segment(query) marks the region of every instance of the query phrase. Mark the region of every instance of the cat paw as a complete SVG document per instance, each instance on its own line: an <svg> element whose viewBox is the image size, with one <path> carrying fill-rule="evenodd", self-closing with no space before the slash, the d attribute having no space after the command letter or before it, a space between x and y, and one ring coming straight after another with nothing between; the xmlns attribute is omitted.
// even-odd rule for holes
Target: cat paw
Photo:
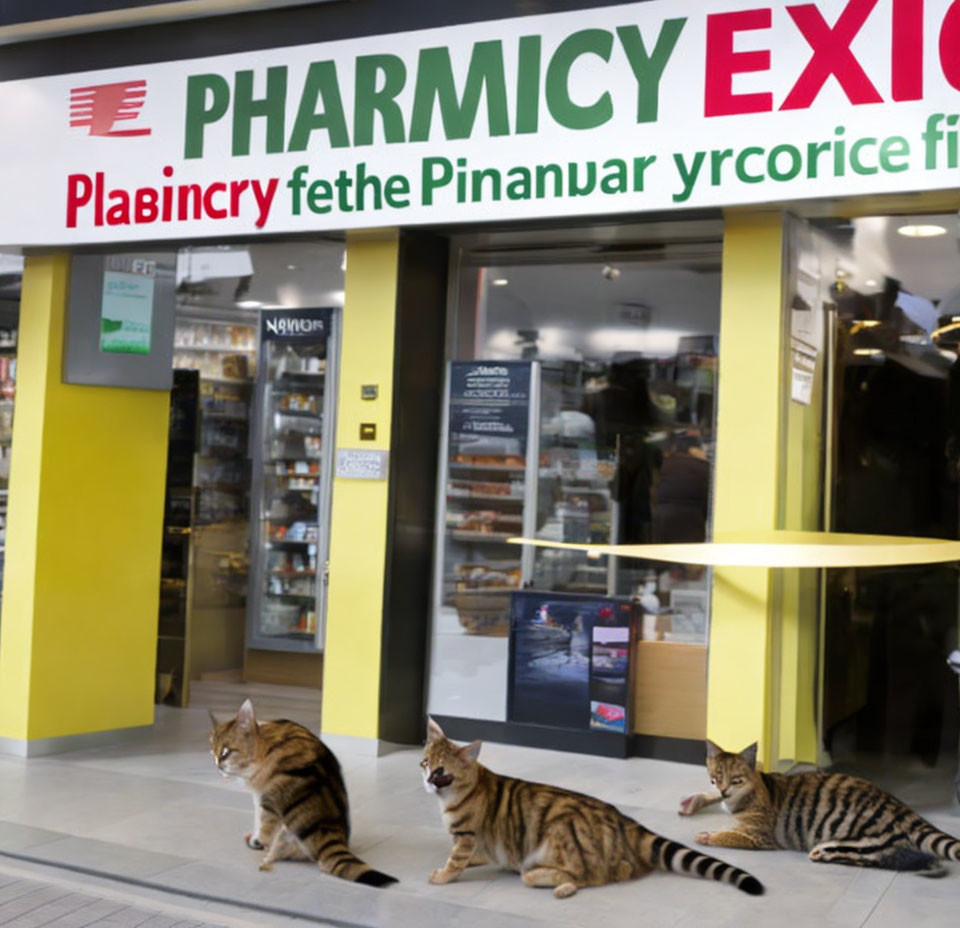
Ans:
<svg viewBox="0 0 960 928"><path fill-rule="evenodd" d="M271 862L264 860L259 866L259 870L263 872L268 872L272 870L273 866Z"/></svg>
<svg viewBox="0 0 960 928"><path fill-rule="evenodd" d="M252 834L248 833L244 839L248 848L256 850L263 850L265 846Z"/></svg>
<svg viewBox="0 0 960 928"><path fill-rule="evenodd" d="M554 888L553 892L554 898L561 899L567 898L573 895L577 892L578 887L573 883L567 882L569 883L564 883Z"/></svg>
<svg viewBox="0 0 960 928"><path fill-rule="evenodd" d="M694 842L703 845L711 845L712 841L713 833L705 831L697 833L694 837Z"/></svg>
<svg viewBox="0 0 960 928"><path fill-rule="evenodd" d="M824 852L820 847L815 847L810 851L808 856L811 861L817 861L821 860L824 856Z"/></svg>
<svg viewBox="0 0 960 928"><path fill-rule="evenodd" d="M457 878L458 874L447 871L446 868L440 868L432 871L429 877L429 883L436 885L442 885L453 881Z"/></svg>
<svg viewBox="0 0 960 928"><path fill-rule="evenodd" d="M687 816L694 814L698 809L698 801L699 797L696 795L689 796L681 800L678 815Z"/></svg>

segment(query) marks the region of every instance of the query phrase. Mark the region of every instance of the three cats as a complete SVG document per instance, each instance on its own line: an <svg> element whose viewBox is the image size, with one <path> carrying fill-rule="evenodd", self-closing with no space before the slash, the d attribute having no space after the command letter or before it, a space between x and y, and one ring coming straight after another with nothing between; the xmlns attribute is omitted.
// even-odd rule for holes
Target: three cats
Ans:
<svg viewBox="0 0 960 928"><path fill-rule="evenodd" d="M788 775L761 772L756 766L757 744L753 744L738 754L728 753L711 741L707 742L707 768L716 791L688 797L681 801L680 815L691 815L703 807L719 802L735 817L737 825L728 831L699 833L694 840L708 846L759 849L783 848L807 851L812 861L915 872L929 876L943 876L942 860L960 860L960 842L931 825L904 804L865 779L838 773L811 772Z"/></svg>
<svg viewBox="0 0 960 928"><path fill-rule="evenodd" d="M520 872L526 886L553 888L556 898L565 898L583 888L639 878L654 869L667 870L727 883L751 895L763 894L763 886L749 873L653 832L599 799L556 787L499 775L477 762L480 742L457 747L431 718L420 768L426 789L437 796L454 845L445 864L430 874L431 883L454 882L466 867L492 863ZM689 796L681 801L680 815L689 815L718 802L737 819L734 829L698 833L695 842L710 846L758 849L787 848L808 851L811 860L940 876L944 873L940 860L960 860L960 841L934 827L898 800L862 778L835 773L774 774L756 769L757 744L735 755L708 741L707 768L716 791ZM220 723L212 716L211 751L222 774L241 778L254 797L254 829L245 838L250 848L267 851L260 868L268 871L275 860L314 860L325 873L378 888L397 881L362 861L349 848L350 827L347 794L339 763L326 746L305 727L289 721L258 722L248 699L233 719Z"/></svg>

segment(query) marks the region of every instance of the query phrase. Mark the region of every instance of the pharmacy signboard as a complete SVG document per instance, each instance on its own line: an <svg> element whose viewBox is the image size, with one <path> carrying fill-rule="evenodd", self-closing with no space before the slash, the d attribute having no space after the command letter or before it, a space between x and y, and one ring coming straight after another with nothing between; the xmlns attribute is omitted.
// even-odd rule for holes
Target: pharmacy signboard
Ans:
<svg viewBox="0 0 960 928"><path fill-rule="evenodd" d="M151 240L521 218L609 214L959 187L960 167L960 0L654 0L631 4L390 35L0 84L0 246Z"/></svg>

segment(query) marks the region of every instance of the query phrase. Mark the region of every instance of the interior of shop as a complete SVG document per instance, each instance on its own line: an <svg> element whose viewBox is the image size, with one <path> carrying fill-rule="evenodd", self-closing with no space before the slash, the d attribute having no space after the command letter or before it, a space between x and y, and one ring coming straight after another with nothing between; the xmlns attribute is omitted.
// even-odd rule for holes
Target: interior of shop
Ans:
<svg viewBox="0 0 960 928"><path fill-rule="evenodd" d="M956 213L938 215L869 217L816 224L832 251L830 301L826 318L832 351L831 390L832 428L826 454L829 527L836 531L907 535L957 539L960 535L960 359L960 264L957 259L960 227ZM957 646L960 584L956 565L828 570L824 587L823 746L835 764L881 774L892 769L953 779L956 769L960 722L957 679L946 658Z"/></svg>
<svg viewBox="0 0 960 928"><path fill-rule="evenodd" d="M328 536L332 441L336 398L336 326L330 323L343 304L344 245L335 241L192 247L178 253L174 366L157 661L157 701L175 705L202 705L224 713L236 710L241 685L268 706L297 711L319 724L319 693L322 676L325 543ZM295 312L301 320L311 313L326 324L309 326L313 333L283 339L284 327L267 323Z"/></svg>
<svg viewBox="0 0 960 928"><path fill-rule="evenodd" d="M506 539L523 533L554 541L607 543L703 541L708 537L720 311L721 225L675 223L669 228L601 229L606 240L540 240L512 235L487 237L462 244L449 336L454 360L448 386L448 420L442 442L437 557L428 706L437 716L522 724L575 726L674 739L703 739L706 725L706 672L710 579L707 569L595 557L580 551L516 548ZM498 415L470 403L470 389L502 370L527 399ZM628 602L636 618L617 621L618 604Z"/></svg>

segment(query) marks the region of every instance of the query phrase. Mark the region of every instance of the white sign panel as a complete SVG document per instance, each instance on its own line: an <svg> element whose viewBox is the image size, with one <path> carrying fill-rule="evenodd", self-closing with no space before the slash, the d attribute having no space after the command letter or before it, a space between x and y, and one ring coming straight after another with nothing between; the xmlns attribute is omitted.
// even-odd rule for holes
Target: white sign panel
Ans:
<svg viewBox="0 0 960 928"><path fill-rule="evenodd" d="M388 452L380 450L354 449L339 448L336 452L335 475L339 478L372 480L383 481L388 479Z"/></svg>
<svg viewBox="0 0 960 928"><path fill-rule="evenodd" d="M960 176L960 2L956 0L710 0L655 1L390 35L0 84L0 246L202 237L500 219L608 214L957 187Z"/></svg>

